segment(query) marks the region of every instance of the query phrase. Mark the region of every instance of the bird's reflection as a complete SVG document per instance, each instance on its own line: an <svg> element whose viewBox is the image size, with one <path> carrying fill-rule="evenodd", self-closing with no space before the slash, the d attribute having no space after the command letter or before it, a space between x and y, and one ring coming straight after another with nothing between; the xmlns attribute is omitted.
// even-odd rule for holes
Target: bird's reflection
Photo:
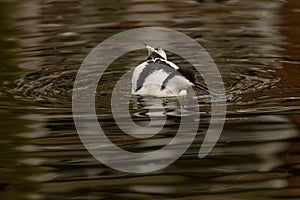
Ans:
<svg viewBox="0 0 300 200"><path fill-rule="evenodd" d="M153 117L166 116L181 117L183 116L199 114L199 105L194 103L197 101L196 97L186 96L188 97L174 97L162 98L139 96L133 96L132 99L131 104L132 102L132 108L135 116L142 117Z"/></svg>

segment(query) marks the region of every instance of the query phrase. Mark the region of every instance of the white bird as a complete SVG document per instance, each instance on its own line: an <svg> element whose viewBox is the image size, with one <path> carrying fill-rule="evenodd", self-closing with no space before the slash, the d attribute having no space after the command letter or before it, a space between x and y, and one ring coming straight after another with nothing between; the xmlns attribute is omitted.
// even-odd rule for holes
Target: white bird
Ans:
<svg viewBox="0 0 300 200"><path fill-rule="evenodd" d="M139 95L155 96L159 97L178 96L182 96L187 94L187 90L192 86L199 88L204 91L208 92L207 87L201 84L196 82L196 78L194 73L191 69L178 67L176 64L167 60L167 56L164 50L160 48L154 48L148 45L146 45L147 50L149 55L147 59L142 63L135 68L132 77L132 94Z"/></svg>

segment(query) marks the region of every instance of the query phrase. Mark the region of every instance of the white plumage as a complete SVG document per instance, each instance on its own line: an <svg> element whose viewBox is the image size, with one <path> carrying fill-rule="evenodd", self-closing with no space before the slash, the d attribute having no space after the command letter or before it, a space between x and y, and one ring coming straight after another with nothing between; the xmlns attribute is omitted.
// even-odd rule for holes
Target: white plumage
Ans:
<svg viewBox="0 0 300 200"><path fill-rule="evenodd" d="M195 76L192 70L185 68L180 68L176 65L168 60L165 52L160 48L155 49L148 45L145 45L148 51L149 57L142 63L136 67L133 73L132 78L132 94L139 95L147 95L161 97L186 95L188 89L192 86L196 86L203 90L207 91L206 87L196 82Z"/></svg>

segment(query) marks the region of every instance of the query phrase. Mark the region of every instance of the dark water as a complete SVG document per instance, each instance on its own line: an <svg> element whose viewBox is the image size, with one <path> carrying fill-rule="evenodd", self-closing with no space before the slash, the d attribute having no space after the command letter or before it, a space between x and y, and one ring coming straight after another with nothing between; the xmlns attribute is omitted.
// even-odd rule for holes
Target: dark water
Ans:
<svg viewBox="0 0 300 200"><path fill-rule="evenodd" d="M300 141L299 136L300 114L300 28L300 5L298 0L239 0L157 1L130 0L122 1L77 1L73 0L59 1L0 1L1 26L0 73L1 151L0 196L5 199L214 199L300 199ZM210 107L209 100L205 95L198 98L201 115L201 121L196 139L186 153L178 160L166 168L148 174L131 174L117 171L102 164L89 154L78 137L72 116L71 103L73 83L80 64L92 48L105 39L124 30L147 26L155 26L171 28L186 34L200 43L210 54L218 66L223 78L228 96L227 115L225 126L219 141L211 153L203 159L198 159L198 152L208 125L210 116ZM110 110L110 93L119 77L144 59L146 52L141 50L125 55L116 61L108 68L99 85L97 96L97 112L99 119L106 128L106 133L120 147L137 152L158 149L168 143L178 129L178 118L174 117L168 120L164 132L150 139L136 140L119 132L115 125ZM141 124L148 123L149 115L161 116L167 114L160 110L156 112L149 112L149 100L144 102L133 99L131 103L131 114ZM188 65L174 54L169 59L182 66Z"/></svg>

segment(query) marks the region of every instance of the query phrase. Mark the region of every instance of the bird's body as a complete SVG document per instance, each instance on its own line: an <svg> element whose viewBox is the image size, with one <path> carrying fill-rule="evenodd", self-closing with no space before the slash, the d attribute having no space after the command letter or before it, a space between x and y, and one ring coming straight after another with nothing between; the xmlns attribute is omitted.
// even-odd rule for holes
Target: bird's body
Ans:
<svg viewBox="0 0 300 200"><path fill-rule="evenodd" d="M155 49L147 45L146 46L147 50L148 48L149 57L142 63L136 67L133 73L132 78L132 94L139 95L155 96L159 97L176 96L181 96L187 94L187 90L193 86L198 86L195 76L192 70L185 68L180 68L175 64L167 60L166 53L160 48ZM207 89L201 84L202 89L205 90Z"/></svg>

